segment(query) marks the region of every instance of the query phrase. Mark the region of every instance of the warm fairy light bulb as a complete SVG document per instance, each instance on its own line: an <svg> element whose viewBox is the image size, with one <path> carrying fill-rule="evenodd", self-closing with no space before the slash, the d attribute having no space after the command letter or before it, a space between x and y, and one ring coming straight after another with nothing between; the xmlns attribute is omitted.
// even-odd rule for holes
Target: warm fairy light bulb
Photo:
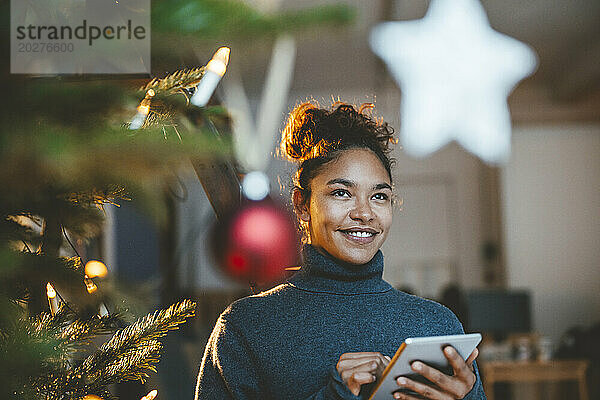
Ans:
<svg viewBox="0 0 600 400"><path fill-rule="evenodd" d="M193 96L191 97L190 102L198 107L202 107L206 105L210 99L223 75L225 74L229 58L230 50L228 47L220 47L217 51L207 65L203 76L199 83Z"/></svg>
<svg viewBox="0 0 600 400"><path fill-rule="evenodd" d="M47 286L47 297L50 299L54 299L56 296L56 292L52 285L48 281Z"/></svg>
<svg viewBox="0 0 600 400"><path fill-rule="evenodd" d="M86 284L86 289L90 294L93 293L98 289L96 284L94 283L92 279L91 279L86 275L85 274L84 280L85 286Z"/></svg>
<svg viewBox="0 0 600 400"><path fill-rule="evenodd" d="M89 394L82 398L84 399L81 400L104 400L100 397L95 395Z"/></svg>
<svg viewBox="0 0 600 400"><path fill-rule="evenodd" d="M57 294L55 289L54 288L51 283L48 282L46 287L48 300L50 311L53 316L57 313L59 306L58 299L56 298Z"/></svg>
<svg viewBox="0 0 600 400"><path fill-rule="evenodd" d="M146 116L149 114L151 98L155 96L155 92L153 89L149 89L146 93L145 97L141 102L137 109L138 113L144 115L142 116Z"/></svg>
<svg viewBox="0 0 600 400"><path fill-rule="evenodd" d="M149 89L146 93L145 98L141 101L139 106L137 108L137 112L130 124L129 129L133 130L138 129L142 127L150 110L151 98L155 96L155 92L153 89Z"/></svg>
<svg viewBox="0 0 600 400"><path fill-rule="evenodd" d="M85 274L90 278L99 277L101 278L107 275L108 271L104 263L96 260L91 260L86 263L85 268Z"/></svg>
<svg viewBox="0 0 600 400"><path fill-rule="evenodd" d="M211 71L217 74L221 77L225 74L229 58L230 50L228 47L222 47L217 50L213 57L206 66L206 70Z"/></svg>
<svg viewBox="0 0 600 400"><path fill-rule="evenodd" d="M92 281L88 282L90 283L86 283L86 288L89 294L94 293L97 289L97 285Z"/></svg>
<svg viewBox="0 0 600 400"><path fill-rule="evenodd" d="M140 114L144 116L147 116L149 113L149 109L150 109L149 105L145 105L141 104L137 107L137 111L139 115Z"/></svg>
<svg viewBox="0 0 600 400"><path fill-rule="evenodd" d="M111 315L110 314L105 304L100 302L98 315L101 317L105 317L109 315Z"/></svg>
<svg viewBox="0 0 600 400"><path fill-rule="evenodd" d="M143 400L153 400L157 397L158 391L156 390L152 390L145 396L140 399Z"/></svg>

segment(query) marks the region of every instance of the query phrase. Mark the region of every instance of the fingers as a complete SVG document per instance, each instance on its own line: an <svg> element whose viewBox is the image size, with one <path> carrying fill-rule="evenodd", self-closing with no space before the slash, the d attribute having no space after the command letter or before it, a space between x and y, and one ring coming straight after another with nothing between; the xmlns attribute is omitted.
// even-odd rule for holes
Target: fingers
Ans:
<svg viewBox="0 0 600 400"><path fill-rule="evenodd" d="M355 372L351 374L347 380L344 380L349 390L357 397L360 393L361 385L370 383L376 380L376 376L368 372Z"/></svg>
<svg viewBox="0 0 600 400"><path fill-rule="evenodd" d="M451 394L452 397L431 397L432 398L462 398L464 389L466 385L456 377L447 375L438 370L423 363L418 361L411 364L412 369L424 377L429 381L439 388L439 391L432 388L432 387L425 384L414 382L422 391L411 389L429 398L430 392L435 393L442 393Z"/></svg>
<svg viewBox="0 0 600 400"><path fill-rule="evenodd" d="M470 390L474 384L476 379L474 372L471 367L471 364L467 364L460 354L451 346L446 346L443 350L445 356L448 360L453 369L454 373L454 377L457 378L468 386ZM470 355L469 359L474 354L476 350Z"/></svg>
<svg viewBox="0 0 600 400"><path fill-rule="evenodd" d="M463 398L472 388L476 380L475 374L471 369L471 365L466 363L455 349L448 345L444 350L444 355L448 360L454 371L454 376L447 375L438 370L418 361L414 362L411 366L413 370L424 377L433 384L433 386L413 381L404 377L398 378L398 384L403 387L412 390L428 399L450 399ZM477 355L474 351L469 358L473 362ZM400 397L399 398L410 398L412 397Z"/></svg>
<svg viewBox="0 0 600 400"><path fill-rule="evenodd" d="M447 400L455 398L431 386L421 383L415 381L404 377L399 377L397 380L398 385L401 387L412 391L427 399L434 400ZM413 395L406 393L399 392L395 392L393 395L395 399L419 399L422 397L417 397Z"/></svg>
<svg viewBox="0 0 600 400"><path fill-rule="evenodd" d="M476 358L478 357L479 353L478 349L476 347L467 359L466 362L466 363L471 367Z"/></svg>
<svg viewBox="0 0 600 400"><path fill-rule="evenodd" d="M356 371L348 375L347 383L348 381L348 386L354 385L358 385L360 390L360 385L364 385L368 383L375 382L375 375L369 372L360 372Z"/></svg>
<svg viewBox="0 0 600 400"><path fill-rule="evenodd" d="M338 370L342 379L354 395L359 395L361 385L374 382L376 379L377 362L370 360L351 368Z"/></svg>
<svg viewBox="0 0 600 400"><path fill-rule="evenodd" d="M375 381L375 376L372 374L368 372L354 372L349 378L349 382L352 382L357 384L360 385L366 384Z"/></svg>
<svg viewBox="0 0 600 400"><path fill-rule="evenodd" d="M376 381L376 376L380 374L389 363L389 357L385 358L381 353L375 352L365 352L361 353L345 353L341 355L336 367L342 379L353 394L359 395L361 385Z"/></svg>
<svg viewBox="0 0 600 400"><path fill-rule="evenodd" d="M340 360L343 359L352 359L368 357L383 357L383 355L379 352L357 352L353 353L345 353L340 356Z"/></svg>
<svg viewBox="0 0 600 400"><path fill-rule="evenodd" d="M360 372L366 372L374 376L378 369L380 364L374 360L369 360L363 363L347 368L341 368L340 375L345 382L355 373Z"/></svg>
<svg viewBox="0 0 600 400"><path fill-rule="evenodd" d="M373 370L382 371L389 363L389 356L387 359L380 353L344 353L340 358L336 367L340 375L343 370L354 368L357 366L365 364L369 362L375 363L372 368Z"/></svg>

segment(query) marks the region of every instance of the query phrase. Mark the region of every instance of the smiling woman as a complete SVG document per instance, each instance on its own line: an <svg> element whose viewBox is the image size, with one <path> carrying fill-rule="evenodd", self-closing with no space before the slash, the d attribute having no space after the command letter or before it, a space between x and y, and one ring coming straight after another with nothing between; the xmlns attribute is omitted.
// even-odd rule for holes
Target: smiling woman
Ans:
<svg viewBox="0 0 600 400"><path fill-rule="evenodd" d="M349 104L337 103L327 110L310 103L303 103L292 111L282 135L281 151L292 160L300 163L295 179L292 200L304 237L302 269L285 283L267 291L237 301L221 314L205 350L196 391L196 399L356 399L367 398L375 382L400 344L408 337L444 335L463 333L462 326L452 312L437 303L397 291L382 279L383 255L380 249L392 225L392 162L388 156L393 141L393 128L366 113L373 105L364 105L358 109ZM477 350L465 361L450 347L445 352L454 372L451 376L417 362L412 367L428 384L405 378L398 379L398 390L389 397L409 399L486 399L474 363Z"/></svg>
<svg viewBox="0 0 600 400"><path fill-rule="evenodd" d="M312 191L309 198L302 197L299 190L295 191L294 202L298 217L308 225L308 239L311 245L320 251L350 264L360 265L369 262L384 242L392 222L392 189L389 175L371 150L364 149L344 150L335 161L330 161L311 182Z"/></svg>

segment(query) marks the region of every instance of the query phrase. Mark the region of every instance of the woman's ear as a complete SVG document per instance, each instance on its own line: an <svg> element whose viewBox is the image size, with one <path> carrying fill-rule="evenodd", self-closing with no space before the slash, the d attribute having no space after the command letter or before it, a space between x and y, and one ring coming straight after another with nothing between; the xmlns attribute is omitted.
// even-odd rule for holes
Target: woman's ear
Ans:
<svg viewBox="0 0 600 400"><path fill-rule="evenodd" d="M308 200L303 194L300 190L297 189L293 191L292 198L295 212L299 219L304 222L310 222L310 214L308 204Z"/></svg>

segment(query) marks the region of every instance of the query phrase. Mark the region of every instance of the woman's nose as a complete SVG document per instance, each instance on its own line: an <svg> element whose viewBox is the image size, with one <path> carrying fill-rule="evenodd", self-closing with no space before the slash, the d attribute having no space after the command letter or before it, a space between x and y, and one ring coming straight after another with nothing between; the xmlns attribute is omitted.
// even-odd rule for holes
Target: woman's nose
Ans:
<svg viewBox="0 0 600 400"><path fill-rule="evenodd" d="M374 219L374 215L373 211L370 206L369 202L357 199L349 215L351 219L356 220L364 221L365 222L370 221Z"/></svg>

